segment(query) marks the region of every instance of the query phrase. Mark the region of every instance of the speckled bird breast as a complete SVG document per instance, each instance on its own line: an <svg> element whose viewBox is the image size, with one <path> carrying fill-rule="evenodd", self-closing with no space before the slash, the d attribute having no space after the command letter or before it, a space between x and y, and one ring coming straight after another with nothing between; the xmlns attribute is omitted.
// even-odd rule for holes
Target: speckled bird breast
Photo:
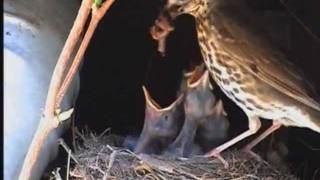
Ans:
<svg viewBox="0 0 320 180"><path fill-rule="evenodd" d="M268 88L258 79L254 76L249 73L246 69L242 67L232 60L232 56L219 47L219 41L224 40L218 38L213 30L208 25L207 21L197 21L196 28L197 26L197 34L201 52L208 70L215 81L224 93L228 97L247 113L259 114L261 117L273 119L273 118L279 118L283 116L283 112L279 109L275 107L271 107L269 101L263 95L262 91L266 91L265 94L269 93L268 92ZM258 96L256 95L259 90Z"/></svg>

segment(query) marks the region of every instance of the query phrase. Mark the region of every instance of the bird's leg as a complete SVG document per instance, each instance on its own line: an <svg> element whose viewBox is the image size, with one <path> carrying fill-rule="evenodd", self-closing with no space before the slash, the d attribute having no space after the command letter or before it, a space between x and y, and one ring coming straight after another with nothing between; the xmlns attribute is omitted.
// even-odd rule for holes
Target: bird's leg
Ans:
<svg viewBox="0 0 320 180"><path fill-rule="evenodd" d="M261 124L260 120L257 116L253 116L248 118L249 124L249 129L244 132L231 140L210 151L210 152L206 154L206 157L218 157L220 160L221 158L220 153L231 146L249 136L257 132L261 126Z"/></svg>
<svg viewBox="0 0 320 180"><path fill-rule="evenodd" d="M258 144L258 143L269 135L273 132L280 128L282 124L277 121L273 121L273 124L265 131L259 136L251 142L244 147L243 150L244 151L254 156L256 159L261 160L261 157L252 151L252 148Z"/></svg>
<svg viewBox="0 0 320 180"><path fill-rule="evenodd" d="M165 16L164 18L164 15L160 15L158 19L155 21L155 25L151 27L150 32L152 38L158 41L158 50L163 56L165 53L165 49L166 39L169 33L175 29L173 27Z"/></svg>

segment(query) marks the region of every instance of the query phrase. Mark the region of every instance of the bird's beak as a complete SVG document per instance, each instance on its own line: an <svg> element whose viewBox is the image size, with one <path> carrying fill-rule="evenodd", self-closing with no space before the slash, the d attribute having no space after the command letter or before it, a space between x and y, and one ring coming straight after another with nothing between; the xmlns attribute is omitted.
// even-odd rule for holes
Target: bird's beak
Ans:
<svg viewBox="0 0 320 180"><path fill-rule="evenodd" d="M208 83L207 80L208 82L207 72L206 68L204 64L201 65L197 67L193 71L191 75L187 81L187 85L189 88L193 88L199 85L200 84L204 84Z"/></svg>
<svg viewBox="0 0 320 180"><path fill-rule="evenodd" d="M155 111L159 111L161 110L161 106L151 97L148 91L145 86L142 86L142 88L144 93L146 104L146 106L154 110Z"/></svg>

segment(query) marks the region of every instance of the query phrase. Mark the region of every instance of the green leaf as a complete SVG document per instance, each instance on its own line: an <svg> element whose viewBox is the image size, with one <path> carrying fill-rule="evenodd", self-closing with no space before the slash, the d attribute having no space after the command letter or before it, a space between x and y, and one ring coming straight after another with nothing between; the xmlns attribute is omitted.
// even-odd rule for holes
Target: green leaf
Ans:
<svg viewBox="0 0 320 180"><path fill-rule="evenodd" d="M73 108L70 109L66 111L62 112L61 113L61 109L56 109L55 114L55 118L58 122L59 123L70 118L74 110Z"/></svg>

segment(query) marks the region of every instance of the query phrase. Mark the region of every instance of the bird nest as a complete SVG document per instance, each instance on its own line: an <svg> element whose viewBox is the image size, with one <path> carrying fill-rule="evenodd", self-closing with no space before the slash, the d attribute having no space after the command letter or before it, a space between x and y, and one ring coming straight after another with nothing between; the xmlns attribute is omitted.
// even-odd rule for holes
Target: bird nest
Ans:
<svg viewBox="0 0 320 180"><path fill-rule="evenodd" d="M272 179L287 180L298 179L289 172L289 171L272 166L264 161L258 161L253 157L239 151L227 151L222 154L225 159L229 164L229 168L225 169L221 161L216 158L210 159L202 157L196 157L187 159L183 158L177 158L154 155L136 154L127 149L119 147L124 138L111 134L100 136L89 133L85 135L81 135L81 143L77 142L77 150L73 153L69 152L69 158L74 159L71 167L67 169L70 179L154 179L158 180L165 179L239 179L263 179L267 180ZM53 179L60 179L59 168L53 174Z"/></svg>

